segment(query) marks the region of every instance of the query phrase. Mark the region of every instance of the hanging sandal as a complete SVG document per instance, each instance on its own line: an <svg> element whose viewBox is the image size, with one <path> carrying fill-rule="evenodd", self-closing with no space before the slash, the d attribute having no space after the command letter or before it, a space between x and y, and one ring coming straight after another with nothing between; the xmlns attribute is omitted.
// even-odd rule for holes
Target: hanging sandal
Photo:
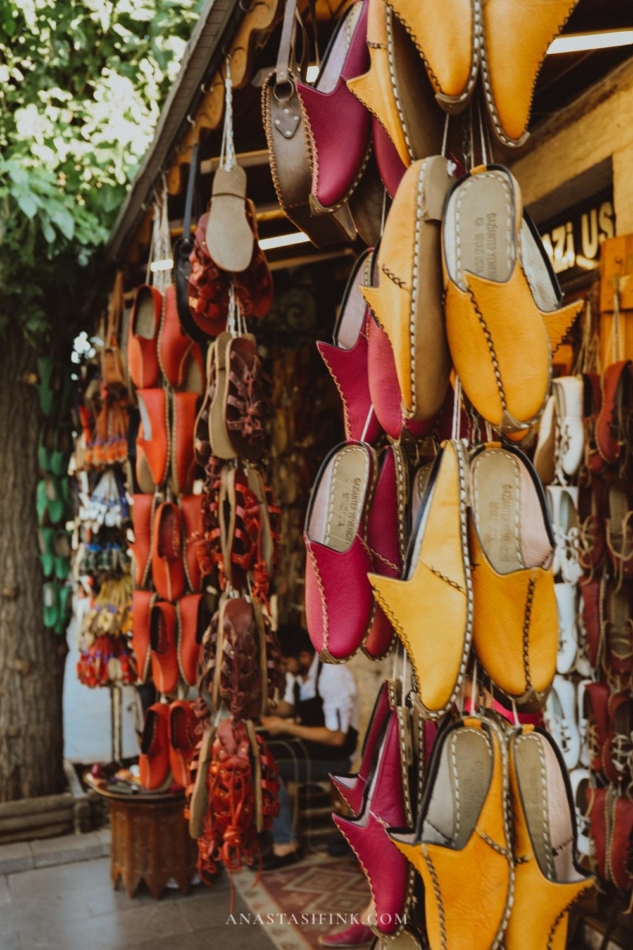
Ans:
<svg viewBox="0 0 633 950"><path fill-rule="evenodd" d="M326 457L317 476L306 515L304 535L307 553L306 574L306 619L311 641L322 658L328 662L341 662L353 655L360 646L369 628L373 611L373 598L367 575L374 565L366 540L366 519L376 473L375 454L369 446L360 442L349 442L336 447Z"/></svg>
<svg viewBox="0 0 633 950"><path fill-rule="evenodd" d="M446 196L451 184L447 159L437 156L414 164L405 175L389 212L378 254L379 286L363 286L362 292L378 324L384 331L392 348L399 384L404 418L419 423L436 415L443 403L448 389L451 365L441 301L440 221Z"/></svg>
<svg viewBox="0 0 633 950"><path fill-rule="evenodd" d="M265 448L264 427L266 404L263 391L264 383L263 372L254 336L249 335L233 337L229 340L225 351L226 371L225 401L224 408L226 433L236 456L245 460L254 461L260 458Z"/></svg>
<svg viewBox="0 0 633 950"><path fill-rule="evenodd" d="M440 718L454 702L464 677L471 644L473 619L473 599L466 529L466 510L468 463L462 443L456 440L444 442L433 468L409 543L402 580L370 573L369 577L377 601L393 625L411 660L422 705L429 718Z"/></svg>
<svg viewBox="0 0 633 950"><path fill-rule="evenodd" d="M367 282L367 270L371 263L373 251L369 248L357 259L347 283L333 335L333 344L317 342L317 348L337 388L343 404L345 435L348 440L362 440L371 444L376 441L382 431L372 405L369 387L367 326L368 316L367 306L361 294L361 284Z"/></svg>
<svg viewBox="0 0 633 950"><path fill-rule="evenodd" d="M561 295L555 276L539 235L522 206L519 185L504 166L490 165L477 167L453 186L446 203L442 232L446 326L453 363L467 397L479 414L502 434L516 441L522 440L541 417L549 395L552 367L552 355L582 308L582 300L560 309Z"/></svg>
<svg viewBox="0 0 633 950"><path fill-rule="evenodd" d="M405 856L387 839L386 827L403 827L414 816L406 811L398 720L395 711L390 711L375 763L365 789L361 811L355 818L347 818L334 814L332 818L356 855L367 879L375 905L375 922L372 927L376 933L390 935L396 933L406 910L413 886L412 870Z"/></svg>
<svg viewBox="0 0 633 950"><path fill-rule="evenodd" d="M508 767L505 735L495 721L468 716L446 726L439 734L434 747L425 794L415 830L389 828L389 835L423 879L426 928L430 947L454 950L495 950L501 946L512 903L514 879L509 816L507 803ZM463 895L463 900L455 899L455 895Z"/></svg>
<svg viewBox="0 0 633 950"><path fill-rule="evenodd" d="M519 8L513 0L483 0L479 9L483 14L483 44L481 59L485 97L495 134L505 146L520 147L525 143L534 91L540 69L551 43L561 31L579 0L550 0L545 4L538 2L523 3Z"/></svg>
<svg viewBox="0 0 633 950"><path fill-rule="evenodd" d="M367 542L372 553L375 573L386 577L400 578L405 560L407 539L405 535L406 509L408 498L408 471L406 459L400 445L394 444L384 447L381 457L379 470L367 522ZM376 604L371 627L361 647L364 654L374 661L388 655L396 641L394 627L380 605Z"/></svg>
<svg viewBox="0 0 633 950"><path fill-rule="evenodd" d="M407 29L424 63L438 103L448 114L457 114L465 108L472 97L478 72L481 52L481 11L480 0L451 0L439 18L433 0L394 0L390 4Z"/></svg>
<svg viewBox="0 0 633 950"><path fill-rule="evenodd" d="M554 538L542 487L527 457L520 450L491 443L473 449L470 460L470 486L469 533L474 603L473 647L486 673L501 696L527 708L541 706L555 674L558 645L557 609L552 566Z"/></svg>
<svg viewBox="0 0 633 950"><path fill-rule="evenodd" d="M341 16L322 62L318 78L313 87L298 81L297 88L304 109L304 119L308 124L313 154L312 169L311 204L316 212L335 211L346 202L360 180L369 156L370 138L370 114L348 89L345 81L368 71L368 54L366 42L368 0L357 0Z"/></svg>
<svg viewBox="0 0 633 950"><path fill-rule="evenodd" d="M510 742L510 783L514 821L514 850L515 872L514 899L505 937L505 947L509 950L541 950L546 947L564 948L567 943L567 931L570 906L595 886L595 878L581 867L576 860L576 827L574 803L565 764L551 737L542 729L525 726L513 733Z"/></svg>

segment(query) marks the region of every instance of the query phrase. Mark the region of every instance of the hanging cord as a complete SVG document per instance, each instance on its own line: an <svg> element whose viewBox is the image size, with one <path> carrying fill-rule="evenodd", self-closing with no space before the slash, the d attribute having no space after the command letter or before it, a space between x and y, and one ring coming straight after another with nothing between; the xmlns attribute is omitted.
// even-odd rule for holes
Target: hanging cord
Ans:
<svg viewBox="0 0 633 950"><path fill-rule="evenodd" d="M458 440L460 436L461 395L462 391L459 376L455 375L454 394L454 400L451 438L454 440Z"/></svg>
<svg viewBox="0 0 633 950"><path fill-rule="evenodd" d="M408 672L408 657L406 649L403 649L402 662L402 671L401 675L402 681L402 696L406 696L406 687Z"/></svg>
<svg viewBox="0 0 633 950"><path fill-rule="evenodd" d="M482 163L486 165L489 163L487 142L484 127L484 120L482 110L481 97L478 95L477 102L477 117L479 129Z"/></svg>
<svg viewBox="0 0 633 950"><path fill-rule="evenodd" d="M226 63L225 94L225 113L221 145L220 160L220 165L226 171L230 171L232 167L236 164L236 157L234 141L233 114L232 91L232 82L230 70L230 57L226 56Z"/></svg>
<svg viewBox="0 0 633 950"><path fill-rule="evenodd" d="M381 213L380 236L381 237L383 236L386 219L387 213L387 189L383 187L382 209Z"/></svg>
<svg viewBox="0 0 633 950"><path fill-rule="evenodd" d="M169 221L168 206L168 194L166 178L163 174L161 191L154 196L153 206L154 212L152 234L146 274L146 283L151 284L163 294L172 282L173 258ZM157 263L160 267L156 268Z"/></svg>
<svg viewBox="0 0 633 950"><path fill-rule="evenodd" d="M474 654L473 661L473 670L471 686L470 714L473 715L477 714L479 705L478 684L478 662L476 654Z"/></svg>
<svg viewBox="0 0 633 950"><path fill-rule="evenodd" d="M449 130L450 117L448 112L445 117L445 121L444 128L442 144L441 149L441 157L447 157L448 136Z"/></svg>

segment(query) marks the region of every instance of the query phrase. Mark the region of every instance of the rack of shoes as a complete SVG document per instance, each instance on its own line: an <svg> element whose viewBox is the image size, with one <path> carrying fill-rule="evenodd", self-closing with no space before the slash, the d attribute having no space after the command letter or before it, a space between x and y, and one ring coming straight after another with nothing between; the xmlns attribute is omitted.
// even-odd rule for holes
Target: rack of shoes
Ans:
<svg viewBox="0 0 633 950"><path fill-rule="evenodd" d="M306 571L305 618L312 642L323 662L345 662L360 651L375 660L394 654L394 676L379 695L356 776L333 776L353 815L335 819L360 861L379 913L371 924L377 940L401 934L433 948L535 948L565 944L571 904L588 899L595 877L577 859L576 806L592 795L587 773L567 771L588 762L585 723L569 728L569 672L589 680L590 636L579 635L578 590L584 569L578 483L583 441L582 395L576 376L552 382L554 356L584 308L582 299L563 306L560 288L539 234L523 206L519 184L508 169L493 161L490 131L508 148L526 141L532 88L543 54L575 5L555 2L510 56L501 26L516 14L506 4L467 2L450 5L441 23L421 4L360 0L345 9L313 85L305 82L298 59L285 112L292 117L295 90L301 102L312 171L306 232L325 215L353 207L367 172L370 142L385 190L376 244L356 259L331 340L317 345L340 395L346 439L327 454L313 486L305 521ZM274 130L270 95L264 90L264 118L282 208L288 182L282 138L292 134L280 115ZM530 454L540 424L539 454L551 450L551 475L543 479ZM294 4L287 4L284 36L296 37ZM583 810L580 847L587 852L587 809ZM404 911L416 935L393 921ZM552 733L541 728L545 703ZM278 75L270 87L284 97Z"/></svg>

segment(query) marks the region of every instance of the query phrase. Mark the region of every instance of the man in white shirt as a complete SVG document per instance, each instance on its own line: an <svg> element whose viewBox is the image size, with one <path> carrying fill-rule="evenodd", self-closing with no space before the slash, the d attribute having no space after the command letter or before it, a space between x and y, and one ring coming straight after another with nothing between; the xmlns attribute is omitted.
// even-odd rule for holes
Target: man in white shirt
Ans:
<svg viewBox="0 0 633 950"><path fill-rule="evenodd" d="M285 785L286 781L324 780L330 772L345 774L349 770L358 739L358 698L356 684L350 670L343 665L323 664L317 655L306 630L297 624L284 624L278 631L283 667L286 673L286 687L283 699L278 702L274 715L264 716L260 720L269 737L267 744L277 760L282 781L279 795L280 811L273 824L273 851L264 860L263 869L278 869L294 863L302 857L296 836L292 810Z"/></svg>

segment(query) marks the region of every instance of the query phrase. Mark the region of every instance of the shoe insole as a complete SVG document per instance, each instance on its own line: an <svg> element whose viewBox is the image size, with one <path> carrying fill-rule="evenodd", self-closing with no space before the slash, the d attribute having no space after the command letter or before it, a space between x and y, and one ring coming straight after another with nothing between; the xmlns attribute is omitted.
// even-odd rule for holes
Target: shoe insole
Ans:
<svg viewBox="0 0 633 950"><path fill-rule="evenodd" d="M247 269L253 256L254 236L246 212L246 198L247 184L246 173L240 165L234 165L229 171L221 166L215 172L212 189L212 196L206 232L207 247L210 255L217 266L226 271L240 273Z"/></svg>
<svg viewBox="0 0 633 950"><path fill-rule="evenodd" d="M142 432L142 437L145 441L150 442L152 441L152 428L148 410L143 397L139 391L137 391L138 407L141 420Z"/></svg>
<svg viewBox="0 0 633 950"><path fill-rule="evenodd" d="M364 262L368 259L365 253L358 261L351 274L335 329L334 336L334 344L340 348L348 350L353 348L357 342L364 323L367 310L367 305L360 291L360 286L364 281L365 271Z"/></svg>
<svg viewBox="0 0 633 950"><path fill-rule="evenodd" d="M520 792L531 841L536 859L544 876L553 881L569 882L583 879L574 864L574 838L570 804L566 786L558 759L550 743L536 732L517 737L515 744L515 764Z"/></svg>
<svg viewBox="0 0 633 950"><path fill-rule="evenodd" d="M363 515L365 497L369 476L369 457L367 451L360 446L349 445L343 448L331 459L320 481L310 516L308 534L311 540L321 543L340 553L346 551L354 541Z"/></svg>
<svg viewBox="0 0 633 950"><path fill-rule="evenodd" d="M335 88L340 77L354 32L362 9L362 3L354 3L343 16L342 21L332 38L332 44L326 51L322 67L314 87L320 92L326 94L331 93Z"/></svg>
<svg viewBox="0 0 633 950"><path fill-rule="evenodd" d="M153 294L149 288L144 288L140 290L135 311L135 318L133 330L135 336L150 340L155 338L157 330L157 326L155 318L155 307Z"/></svg>
<svg viewBox="0 0 633 950"><path fill-rule="evenodd" d="M465 179L451 194L445 213L444 224L444 243L446 262L451 279L464 291L468 290L464 272L499 283L508 281L513 271L516 257L515 212L511 185L508 173L498 170L489 170Z"/></svg>
<svg viewBox="0 0 633 950"><path fill-rule="evenodd" d="M424 821L422 838L425 842L449 845L456 850L463 848L469 839L474 829L490 785L493 763L489 739L481 729L463 727L452 732L445 741L431 799Z"/></svg>
<svg viewBox="0 0 633 950"><path fill-rule="evenodd" d="M536 239L525 218L520 229L520 239L521 261L534 299L538 307L544 312L550 312L559 308L561 302L557 289L553 283L551 275L544 258L542 242Z"/></svg>
<svg viewBox="0 0 633 950"><path fill-rule="evenodd" d="M545 529L540 500L530 475L514 454L502 449L490 448L476 456L471 463L471 506L476 529L485 554L497 573L506 574L520 569L542 566L551 555L551 546Z"/></svg>
<svg viewBox="0 0 633 950"><path fill-rule="evenodd" d="M386 753L388 743L393 740L390 738L392 730L398 731L397 719L395 715L391 715L390 720L385 730L383 737L369 788L367 792L362 813L354 823L359 827L366 827L369 821L370 814L375 790L381 773L383 760Z"/></svg>
<svg viewBox="0 0 633 950"><path fill-rule="evenodd" d="M431 461L422 464L415 472L412 482L410 500L410 531L416 524L422 500L431 472L434 463Z"/></svg>

